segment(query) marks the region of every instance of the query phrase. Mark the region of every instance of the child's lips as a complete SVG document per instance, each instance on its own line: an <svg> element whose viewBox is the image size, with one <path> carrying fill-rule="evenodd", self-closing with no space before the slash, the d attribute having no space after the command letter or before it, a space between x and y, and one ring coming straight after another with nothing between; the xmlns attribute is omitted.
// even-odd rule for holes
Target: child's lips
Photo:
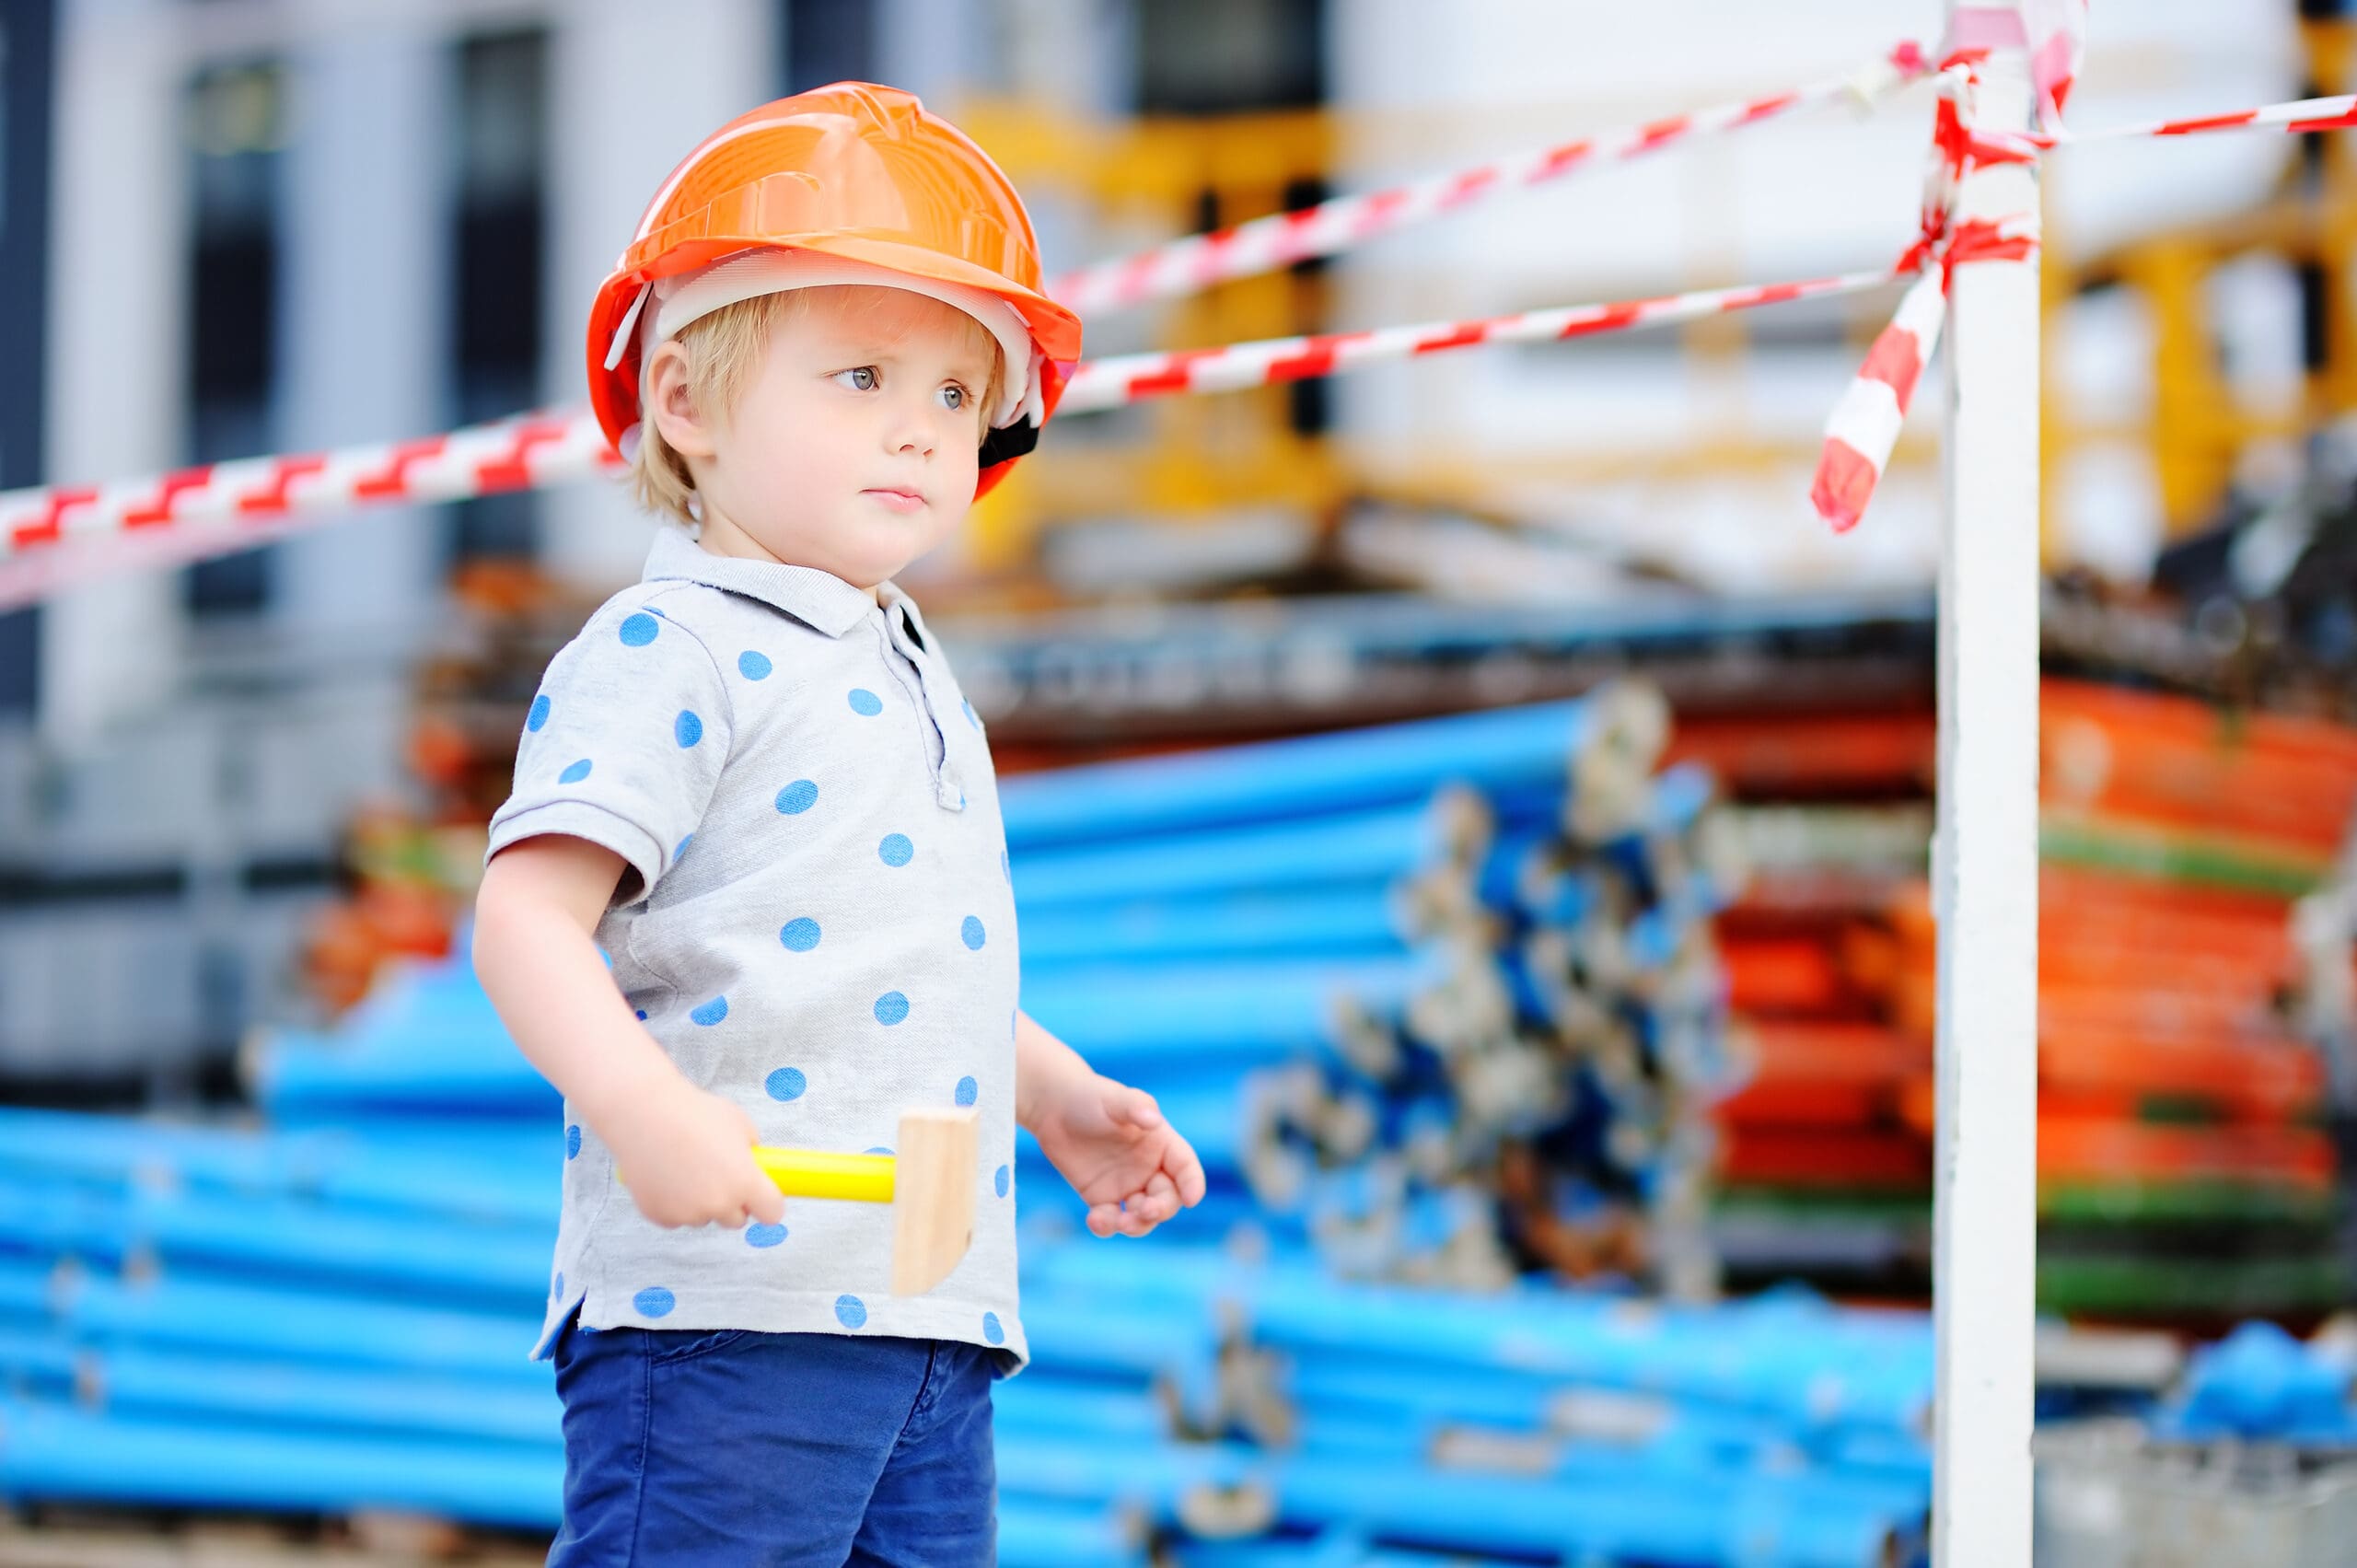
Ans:
<svg viewBox="0 0 2357 1568"><path fill-rule="evenodd" d="M889 510L905 514L923 509L925 505L924 497L918 492L892 487L865 489L862 494L876 500Z"/></svg>

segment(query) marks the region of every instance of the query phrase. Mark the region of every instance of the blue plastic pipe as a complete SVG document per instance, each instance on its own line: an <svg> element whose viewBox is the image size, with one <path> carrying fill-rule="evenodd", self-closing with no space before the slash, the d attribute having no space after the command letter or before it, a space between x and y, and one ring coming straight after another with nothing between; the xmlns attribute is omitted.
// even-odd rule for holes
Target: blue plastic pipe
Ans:
<svg viewBox="0 0 2357 1568"><path fill-rule="evenodd" d="M1006 781L1000 793L1010 844L1021 849L1084 840L1098 841L1420 801L1452 781L1490 788L1561 784L1573 753L1592 743L1600 726L1598 706L1584 699L1481 712L1323 735L1058 770Z"/></svg>

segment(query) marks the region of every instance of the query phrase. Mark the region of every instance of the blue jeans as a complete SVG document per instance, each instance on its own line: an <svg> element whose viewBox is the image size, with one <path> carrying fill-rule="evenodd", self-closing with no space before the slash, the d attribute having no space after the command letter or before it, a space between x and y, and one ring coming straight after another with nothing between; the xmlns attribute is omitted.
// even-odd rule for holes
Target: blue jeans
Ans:
<svg viewBox="0 0 2357 1568"><path fill-rule="evenodd" d="M712 1564L733 1568L985 1568L996 1559L991 1388L997 1364L988 1350L958 1342L815 1333L584 1329L575 1320L553 1347L566 1454L563 1525L547 1559L551 1568L649 1568Z"/></svg>

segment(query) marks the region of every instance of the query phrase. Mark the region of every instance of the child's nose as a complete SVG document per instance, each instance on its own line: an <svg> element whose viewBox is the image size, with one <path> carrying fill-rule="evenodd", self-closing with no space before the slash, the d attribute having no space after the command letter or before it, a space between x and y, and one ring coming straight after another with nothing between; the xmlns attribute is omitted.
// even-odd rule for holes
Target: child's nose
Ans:
<svg viewBox="0 0 2357 1568"><path fill-rule="evenodd" d="M896 453L911 453L928 457L935 446L935 434L921 411L899 411L887 437L889 449Z"/></svg>

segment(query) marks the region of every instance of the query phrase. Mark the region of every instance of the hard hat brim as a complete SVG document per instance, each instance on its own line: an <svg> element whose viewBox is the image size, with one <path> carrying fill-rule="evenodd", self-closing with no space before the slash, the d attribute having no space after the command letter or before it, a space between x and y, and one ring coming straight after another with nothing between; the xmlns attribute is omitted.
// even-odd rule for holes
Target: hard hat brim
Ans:
<svg viewBox="0 0 2357 1568"><path fill-rule="evenodd" d="M989 270L906 241L853 234L794 237L791 241L745 243L716 239L677 247L642 273L619 273L608 278L591 312L586 349L593 406L608 440L619 447L622 432L638 420L639 354L632 343L610 368L607 362L618 329L652 279L695 270L754 248L800 249L975 289L1005 301L1021 316L1034 343L1049 361L1071 362L1078 358L1082 323L1074 312L1039 293L1023 287Z"/></svg>

